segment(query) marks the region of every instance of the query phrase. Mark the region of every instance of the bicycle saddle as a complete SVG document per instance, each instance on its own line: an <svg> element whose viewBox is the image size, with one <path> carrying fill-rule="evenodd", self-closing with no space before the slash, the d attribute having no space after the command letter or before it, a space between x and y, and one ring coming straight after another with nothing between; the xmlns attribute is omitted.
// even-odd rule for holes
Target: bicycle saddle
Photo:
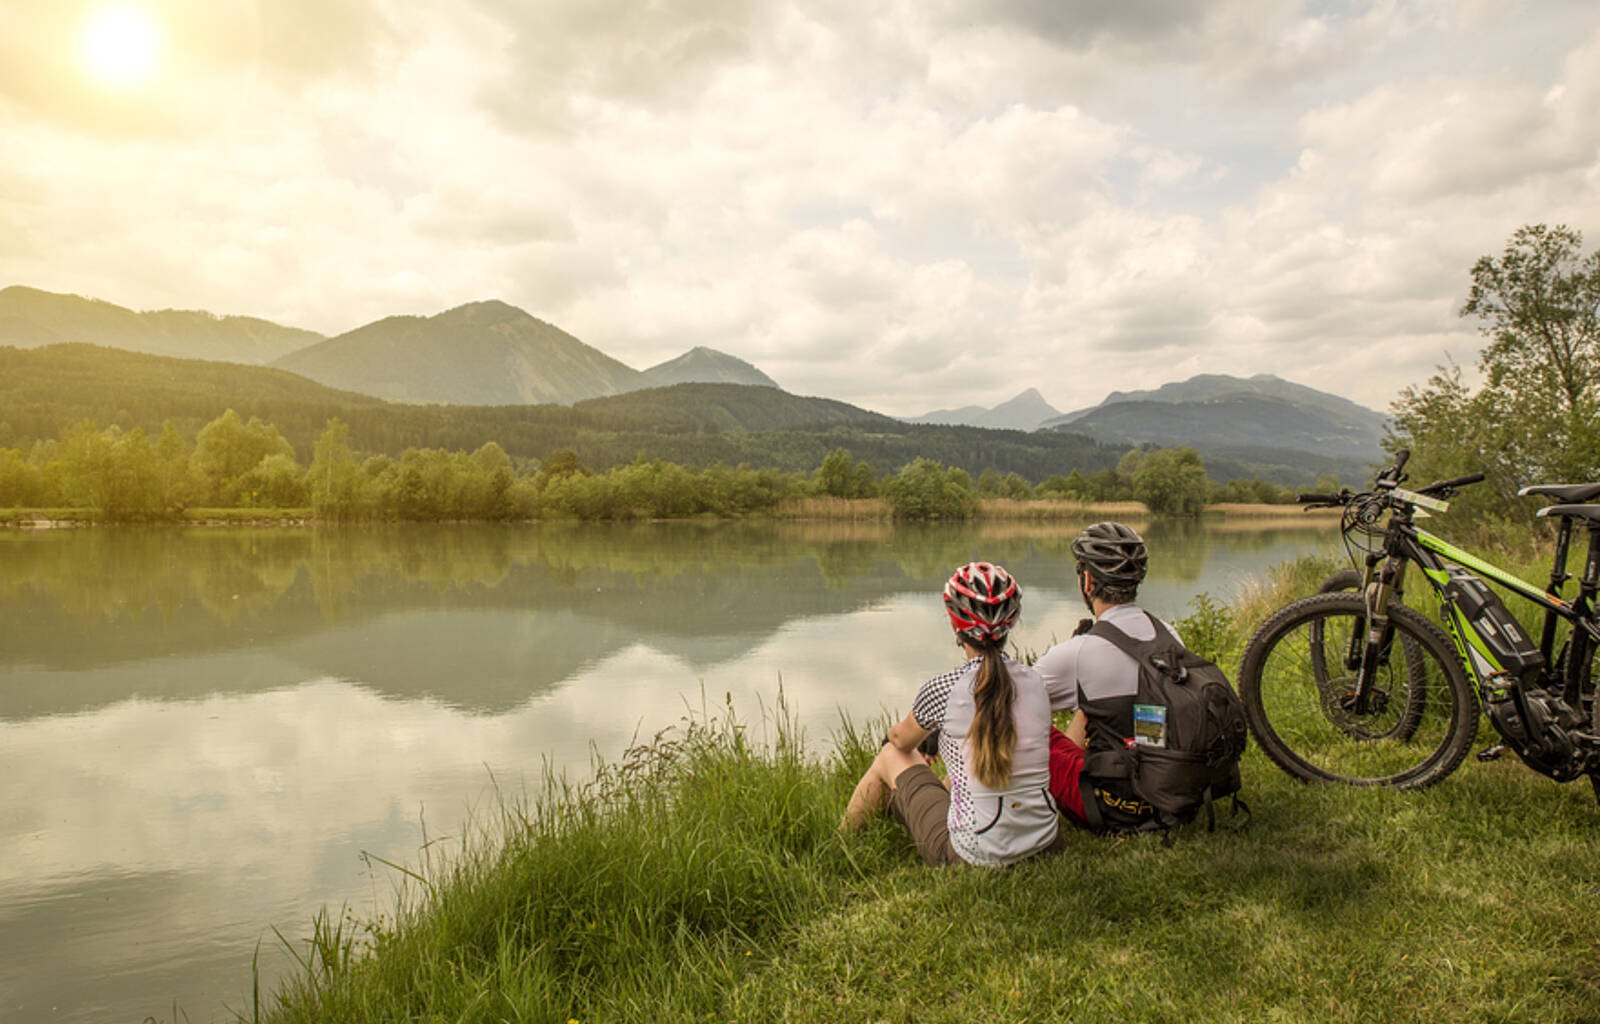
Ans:
<svg viewBox="0 0 1600 1024"><path fill-rule="evenodd" d="M1536 515L1543 517L1557 516L1586 520L1591 527L1600 527L1600 504L1560 504L1545 507L1537 511Z"/></svg>
<svg viewBox="0 0 1600 1024"><path fill-rule="evenodd" d="M1577 503L1588 502L1600 496L1600 483L1585 483L1581 484L1563 484L1533 485L1521 488L1518 492L1519 496L1546 495L1567 503Z"/></svg>

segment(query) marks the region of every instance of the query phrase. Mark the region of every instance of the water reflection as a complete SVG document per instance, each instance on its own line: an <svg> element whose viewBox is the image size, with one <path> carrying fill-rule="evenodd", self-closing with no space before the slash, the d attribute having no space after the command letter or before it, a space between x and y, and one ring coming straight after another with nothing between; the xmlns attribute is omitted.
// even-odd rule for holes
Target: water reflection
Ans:
<svg viewBox="0 0 1600 1024"><path fill-rule="evenodd" d="M425 819L431 836L460 830L471 806L489 801L489 773L513 790L549 767L578 769L679 718L688 704L729 694L750 719L783 688L813 739L824 742L841 709L858 719L904 705L917 681L958 656L935 643L946 623L934 593L953 565L981 556L1006 563L1027 588L1019 646L1040 651L1082 614L1070 573L1073 525L893 529L880 524L753 523L301 530L104 529L40 534L0 532L0 1018L67 1021L169 1017L173 999L196 1022L245 1005L251 952L261 938L267 979L288 966L268 928L299 936L316 907L348 901L371 912L389 899L388 876L370 874L359 854L415 862ZM1146 601L1156 613L1177 617L1197 590L1227 593L1251 571L1325 544L1328 529L1155 523L1144 526L1154 554Z"/></svg>
<svg viewBox="0 0 1600 1024"><path fill-rule="evenodd" d="M1031 593L1071 593L1070 525L892 529L886 525L765 523L319 530L94 530L35 535L0 531L0 669L12 677L0 693L0 718L16 719L92 708L133 694L164 699L266 689L320 676L351 679L392 697L430 696L477 710L505 710L544 692L628 642L644 642L701 669L736 659L798 617L854 613L896 594L924 592L962 561L981 556L1010 566ZM1153 555L1147 598L1158 611L1177 615L1196 588L1227 592L1233 576L1304 549L1320 532L1302 528L1232 529L1189 522L1146 524ZM225 672L193 658L235 656ZM168 659L167 670L151 674L144 664Z"/></svg>

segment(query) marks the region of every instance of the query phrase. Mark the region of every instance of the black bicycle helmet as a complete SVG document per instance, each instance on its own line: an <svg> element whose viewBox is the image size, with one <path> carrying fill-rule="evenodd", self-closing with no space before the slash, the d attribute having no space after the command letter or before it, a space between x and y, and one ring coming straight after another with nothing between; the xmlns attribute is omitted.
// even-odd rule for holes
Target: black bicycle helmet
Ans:
<svg viewBox="0 0 1600 1024"><path fill-rule="evenodd" d="M1087 528L1072 542L1071 549L1080 571L1087 571L1097 583L1112 586L1135 586L1145 577L1148 567L1148 553L1142 537L1128 526L1114 522L1101 522Z"/></svg>
<svg viewBox="0 0 1600 1024"><path fill-rule="evenodd" d="M972 562L957 569L944 586L943 599L953 625L962 638L971 641L997 643L1003 641L1020 616L1021 592L1014 578L1002 567L985 562Z"/></svg>

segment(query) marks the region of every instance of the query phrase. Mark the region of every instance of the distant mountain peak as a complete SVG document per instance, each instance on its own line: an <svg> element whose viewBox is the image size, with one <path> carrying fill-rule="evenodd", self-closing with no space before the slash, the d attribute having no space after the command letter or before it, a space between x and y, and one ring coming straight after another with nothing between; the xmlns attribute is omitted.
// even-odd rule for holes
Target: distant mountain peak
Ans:
<svg viewBox="0 0 1600 1024"><path fill-rule="evenodd" d="M328 385L395 401L438 402L468 405L569 404L580 399L613 394L645 386L642 374L565 332L497 299L461 305L429 317L392 317L370 323L279 360L275 365Z"/></svg>
<svg viewBox="0 0 1600 1024"><path fill-rule="evenodd" d="M1263 372L1247 379L1223 374L1201 374L1151 390L1110 393L1100 405L1063 415L1045 424L1045 428L1078 431L1104 441L1129 444L1186 445L1212 451L1231 449L1281 449L1342 458L1368 459L1377 456L1387 417L1343 398Z"/></svg>
<svg viewBox="0 0 1600 1024"><path fill-rule="evenodd" d="M779 387L775 381L750 363L731 355L702 345L693 348L677 357L646 369L643 373L650 387L659 387L685 383L724 383L768 387Z"/></svg>
<svg viewBox="0 0 1600 1024"><path fill-rule="evenodd" d="M999 429L1033 430L1062 414L1047 402L1036 388L1030 387L1012 398L990 409L979 406L967 406L957 409L938 410L908 419L908 422L975 426Z"/></svg>

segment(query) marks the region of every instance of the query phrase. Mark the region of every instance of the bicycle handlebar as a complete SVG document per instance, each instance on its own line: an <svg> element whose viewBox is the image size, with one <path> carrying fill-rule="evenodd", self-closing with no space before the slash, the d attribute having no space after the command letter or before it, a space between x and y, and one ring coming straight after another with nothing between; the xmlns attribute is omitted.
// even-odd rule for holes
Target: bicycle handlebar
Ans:
<svg viewBox="0 0 1600 1024"><path fill-rule="evenodd" d="M1375 487L1384 490L1393 489L1406 479L1406 475L1402 471L1411 454L1409 449L1401 448L1396 451L1393 464L1387 469L1378 474L1375 480Z"/></svg>
<svg viewBox="0 0 1600 1024"><path fill-rule="evenodd" d="M1482 481L1487 478L1484 473L1478 472L1451 479L1437 482L1420 489L1421 493L1430 493L1443 490L1450 490Z"/></svg>
<svg viewBox="0 0 1600 1024"><path fill-rule="evenodd" d="M1337 493L1306 492L1297 494L1295 501L1310 508L1322 506L1348 506L1356 501L1394 490L1405 478L1401 470L1409 459L1411 452L1407 449L1399 449L1391 466L1379 474L1375 481L1376 492L1369 494L1354 494L1347 489ZM1453 489L1486 480L1485 473L1477 472L1433 483L1418 489L1418 493L1448 496Z"/></svg>

